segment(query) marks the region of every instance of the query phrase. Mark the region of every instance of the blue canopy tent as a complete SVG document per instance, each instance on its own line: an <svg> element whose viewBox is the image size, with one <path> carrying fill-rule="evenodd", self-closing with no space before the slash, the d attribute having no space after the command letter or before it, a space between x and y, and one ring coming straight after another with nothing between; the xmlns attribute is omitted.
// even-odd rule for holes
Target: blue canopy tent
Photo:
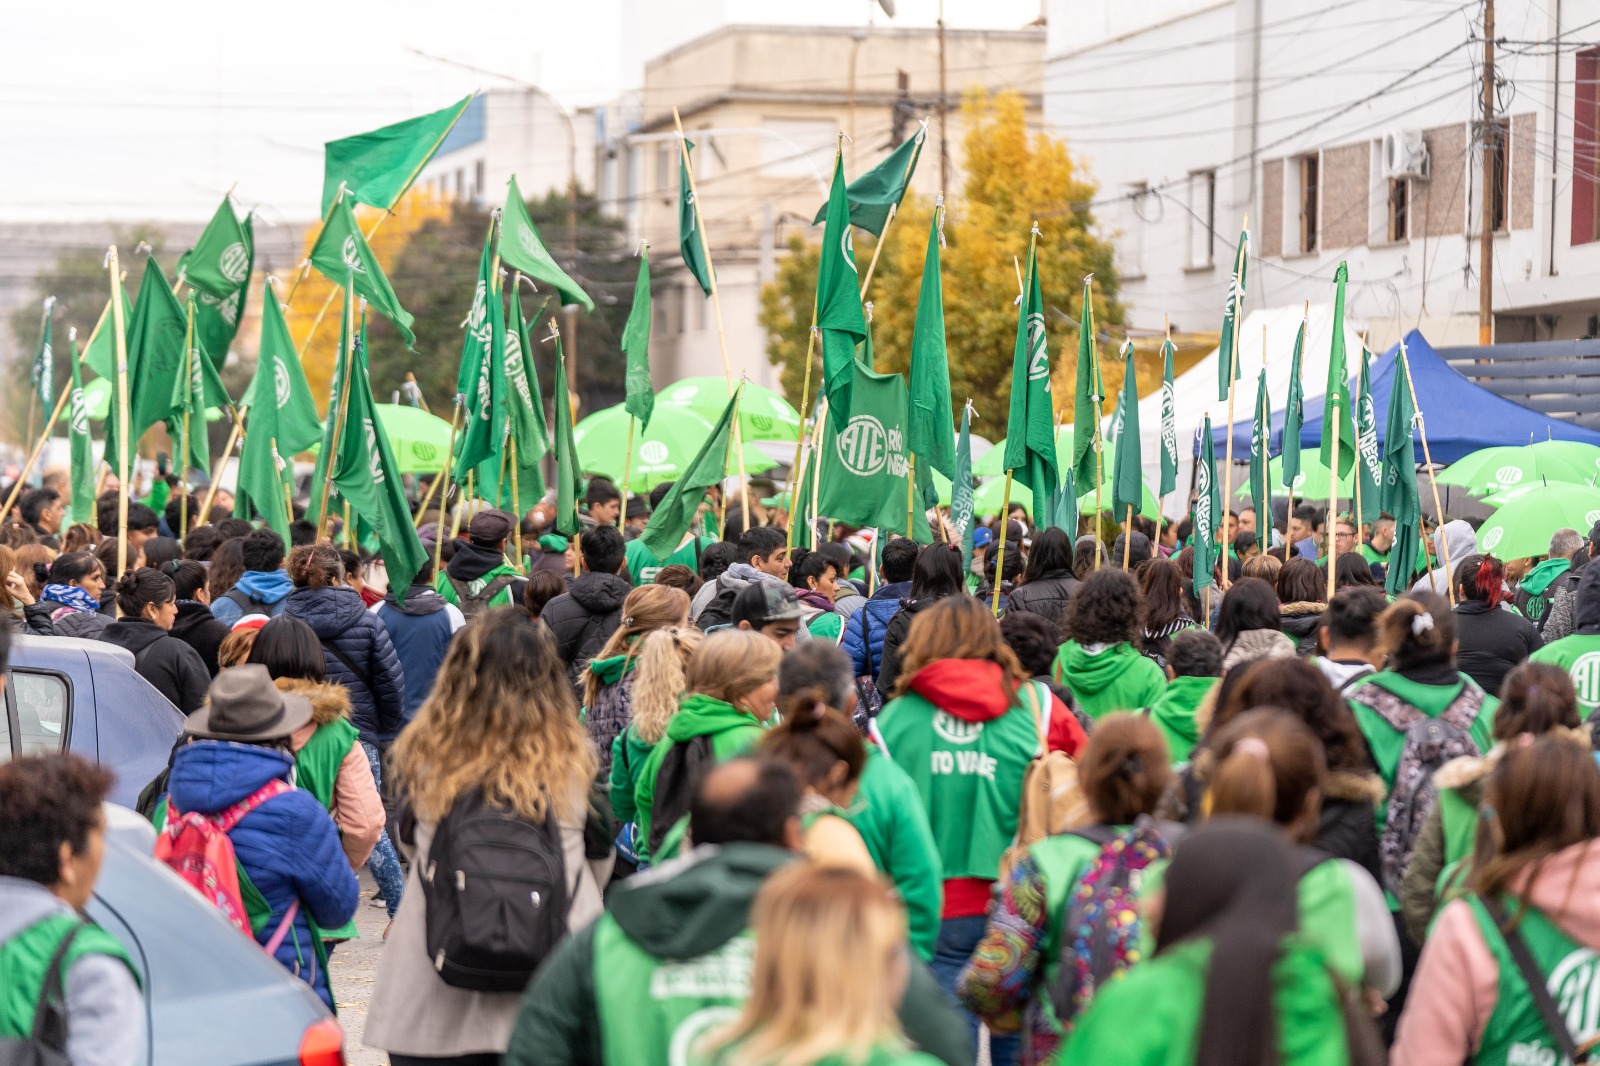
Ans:
<svg viewBox="0 0 1600 1066"><path fill-rule="evenodd" d="M1448 465L1477 449L1493 446L1519 446L1546 439L1577 441L1600 446L1600 433L1556 419L1507 400L1467 379L1441 358L1420 332L1413 330L1404 339L1433 461ZM1383 443L1399 345L1375 358L1370 371L1380 450ZM1323 396L1305 400L1301 442L1303 448L1320 448L1323 432ZM1234 427L1234 454L1248 459L1252 425L1248 412ZM1285 411L1272 411L1271 454L1280 455ZM1227 426L1213 426L1214 447L1220 457L1226 447ZM1351 352L1351 369L1358 372L1359 352ZM1352 402L1356 395L1356 378L1353 374L1349 385ZM1422 455L1421 439L1416 433L1419 461ZM1306 383L1309 388L1320 389L1324 383Z"/></svg>

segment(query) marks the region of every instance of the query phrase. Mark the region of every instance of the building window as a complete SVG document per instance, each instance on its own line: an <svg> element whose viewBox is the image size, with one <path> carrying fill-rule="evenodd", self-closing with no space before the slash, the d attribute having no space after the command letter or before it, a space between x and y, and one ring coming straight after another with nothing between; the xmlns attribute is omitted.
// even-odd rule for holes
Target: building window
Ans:
<svg viewBox="0 0 1600 1066"><path fill-rule="evenodd" d="M1188 177L1188 260L1190 268L1205 268L1213 265L1214 253L1216 185L1216 172L1212 170L1191 172Z"/></svg>
<svg viewBox="0 0 1600 1066"><path fill-rule="evenodd" d="M1509 124L1506 120L1496 120L1487 126L1488 134L1483 150L1490 154L1490 219L1492 232L1507 232L1509 220L1508 200L1510 175Z"/></svg>
<svg viewBox="0 0 1600 1066"><path fill-rule="evenodd" d="M1298 158L1300 185L1300 207L1299 211L1300 231L1299 251L1303 254L1310 254L1317 250L1319 243L1319 217L1318 210L1320 190L1320 158L1316 153Z"/></svg>
<svg viewBox="0 0 1600 1066"><path fill-rule="evenodd" d="M1388 183L1387 206L1387 239L1392 242L1408 240L1410 215L1409 182L1405 179L1391 179Z"/></svg>
<svg viewBox="0 0 1600 1066"><path fill-rule="evenodd" d="M1600 241L1600 48L1577 53L1574 95L1571 244L1576 245Z"/></svg>

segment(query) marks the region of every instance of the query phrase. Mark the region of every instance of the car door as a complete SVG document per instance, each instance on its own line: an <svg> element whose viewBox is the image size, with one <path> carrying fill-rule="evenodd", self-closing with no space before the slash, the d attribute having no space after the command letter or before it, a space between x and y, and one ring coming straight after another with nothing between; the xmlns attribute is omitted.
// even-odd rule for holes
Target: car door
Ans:
<svg viewBox="0 0 1600 1066"><path fill-rule="evenodd" d="M4 754L6 758L55 753L66 750L74 727L73 704L73 687L70 677L63 671L38 667L15 667L7 671L4 697L8 742ZM83 754L92 758L95 753L91 750Z"/></svg>

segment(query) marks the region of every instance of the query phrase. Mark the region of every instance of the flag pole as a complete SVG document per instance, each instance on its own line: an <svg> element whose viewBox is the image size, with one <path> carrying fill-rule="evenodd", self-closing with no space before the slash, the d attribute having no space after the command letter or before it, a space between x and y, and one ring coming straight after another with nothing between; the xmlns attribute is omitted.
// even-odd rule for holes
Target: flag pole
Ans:
<svg viewBox="0 0 1600 1066"><path fill-rule="evenodd" d="M914 507L915 475L915 456L911 455L908 460L908 469L907 478L908 482L907 495L907 528L906 535L909 539L912 535Z"/></svg>
<svg viewBox="0 0 1600 1066"><path fill-rule="evenodd" d="M294 519L292 489L290 483L283 481L280 467L279 474L279 479L283 489L283 495L289 524L293 525ZM269 438L275 469L281 458L278 453L276 438Z"/></svg>
<svg viewBox="0 0 1600 1066"><path fill-rule="evenodd" d="M441 511L441 529L443 525L443 510L446 505L450 480L449 475L455 440L459 429L462 411L461 397L457 396L454 407L443 467L436 478L430 484L429 489L420 502L414 525L419 527L435 488L443 486L440 491L439 504ZM436 541L443 539L436 537Z"/></svg>
<svg viewBox="0 0 1600 1066"><path fill-rule="evenodd" d="M809 391L813 357L817 333L816 322L816 309L814 304L812 322L808 331L803 380L802 401L799 410L801 425L797 435L795 459L791 469L791 484L797 483L803 470L802 462L806 435L804 428L805 413L809 405L810 396ZM794 544L794 523L791 519L788 546L792 548ZM816 461L814 445L812 451L812 462Z"/></svg>
<svg viewBox="0 0 1600 1066"><path fill-rule="evenodd" d="M64 409L65 403L70 394L70 389L64 389L59 397L55 406L34 445L22 470L0 510L0 522L9 513L46 445L50 434Z"/></svg>
<svg viewBox="0 0 1600 1066"><path fill-rule="evenodd" d="M1132 529L1131 525L1134 512L1134 505L1130 503L1127 508L1127 515L1124 524L1124 536L1125 546L1122 569L1126 571L1130 569L1131 553L1131 537Z"/></svg>
<svg viewBox="0 0 1600 1066"><path fill-rule="evenodd" d="M522 518L516 455L515 435L513 434L507 441L511 456L510 471L513 505L517 511L517 521L514 528L516 559L516 568L520 573L525 565L523 551Z"/></svg>
<svg viewBox="0 0 1600 1066"><path fill-rule="evenodd" d="M226 464L240 438L244 419L249 408L248 406L238 409L233 420L233 424L223 452L218 462L214 467L210 485L200 511L202 515L208 516L219 487L219 482Z"/></svg>
<svg viewBox="0 0 1600 1066"><path fill-rule="evenodd" d="M999 598L1003 579L1004 563L1004 551L1009 523L1007 516L1013 477L1013 470L1007 469L1000 520L1000 534L996 541L997 546L995 558L995 576L991 612L997 617L999 612Z"/></svg>
<svg viewBox="0 0 1600 1066"><path fill-rule="evenodd" d="M628 430L627 443L624 460L623 478L621 489L621 506L618 514L617 525L619 530L625 527L626 511L629 493L629 485L631 477L631 457L637 420L630 412L628 418Z"/></svg>
<svg viewBox="0 0 1600 1066"><path fill-rule="evenodd" d="M1446 579L1446 590L1452 609L1456 602L1456 597L1450 562L1448 544L1443 532L1445 519L1426 434L1423 418L1417 396L1403 337L1400 343L1401 356L1405 364L1407 385L1416 419L1417 430L1423 446L1424 461L1428 468L1430 485L1438 518L1438 543Z"/></svg>
<svg viewBox="0 0 1600 1066"><path fill-rule="evenodd" d="M1238 341L1242 325L1242 294L1236 285L1233 302L1234 327L1230 334L1230 344L1228 376L1226 459L1224 472L1223 513L1220 517L1221 527L1225 532L1227 513L1231 507L1231 480L1233 469L1233 439L1235 412L1235 380L1238 368ZM1222 586L1225 591L1231 584L1226 558L1228 545L1223 546ZM1242 229L1248 232L1248 213L1245 214Z"/></svg>
<svg viewBox="0 0 1600 1066"><path fill-rule="evenodd" d="M813 431L810 454L815 467L812 476L812 488L811 515L809 535L812 549L817 547L816 519L819 506L820 492L821 467L824 456L821 444L825 431L825 421L829 413L829 400L824 395ZM832 523L830 518L829 529L831 538Z"/></svg>
<svg viewBox="0 0 1600 1066"><path fill-rule="evenodd" d="M345 369L343 380L339 383L340 393L336 419L333 426L318 513L317 541L322 540L328 523L327 507L337 459L341 433L353 370L353 350L355 342L353 311L344 315L344 325L347 347L341 354Z"/></svg>
<svg viewBox="0 0 1600 1066"><path fill-rule="evenodd" d="M119 578L125 572L127 560L127 531L130 484L130 451L131 417L127 360L125 311L122 302L121 273L117 247L111 244L107 255L109 269L116 362L116 418L120 427L118 435L118 474L119 478L117 572Z"/></svg>

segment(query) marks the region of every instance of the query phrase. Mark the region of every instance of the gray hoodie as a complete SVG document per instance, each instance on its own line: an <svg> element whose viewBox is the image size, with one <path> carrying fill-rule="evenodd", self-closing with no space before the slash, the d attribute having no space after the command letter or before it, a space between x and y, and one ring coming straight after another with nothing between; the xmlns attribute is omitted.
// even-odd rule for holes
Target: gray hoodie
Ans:
<svg viewBox="0 0 1600 1066"><path fill-rule="evenodd" d="M90 953L79 958L66 974L66 1000L68 1023L67 1055L73 1066L129 1066L143 1059L146 1045L146 1017L142 994L132 974L121 960ZM56 913L71 913L71 907L35 881L0 876L0 941L8 940L33 924Z"/></svg>
<svg viewBox="0 0 1600 1066"><path fill-rule="evenodd" d="M1464 558L1477 552L1476 534L1468 523L1458 519L1447 523L1433 535L1435 557L1441 564L1415 582L1409 592L1435 592L1440 596L1448 598L1447 588L1457 564ZM1448 568L1443 565L1445 552L1439 547L1442 536L1449 560Z"/></svg>

